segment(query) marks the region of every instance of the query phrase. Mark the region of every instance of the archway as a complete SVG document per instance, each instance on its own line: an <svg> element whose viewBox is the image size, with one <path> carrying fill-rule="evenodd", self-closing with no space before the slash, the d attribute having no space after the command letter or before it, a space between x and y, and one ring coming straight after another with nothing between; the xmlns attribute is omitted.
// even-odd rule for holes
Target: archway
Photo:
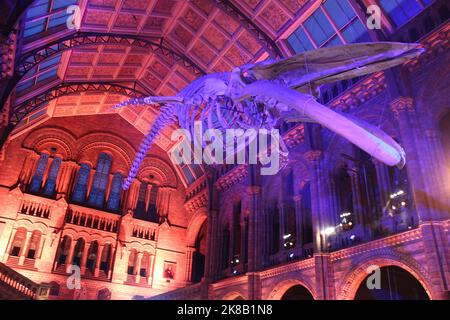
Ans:
<svg viewBox="0 0 450 320"><path fill-rule="evenodd" d="M206 233L207 225L205 221L201 227L197 236L195 243L195 250L193 254L192 261L192 283L199 283L204 275L205 262L206 246Z"/></svg>
<svg viewBox="0 0 450 320"><path fill-rule="evenodd" d="M376 274L369 274L361 283L355 295L355 300L429 300L429 297L426 291L419 281L410 273L404 269L397 266L386 266L380 268L379 279L379 283L373 278ZM377 288L369 289L367 282L369 279L369 284L379 285L379 289Z"/></svg>
<svg viewBox="0 0 450 320"><path fill-rule="evenodd" d="M285 292L281 298L281 300L314 300L314 299L312 295L307 288L301 285L294 285Z"/></svg>

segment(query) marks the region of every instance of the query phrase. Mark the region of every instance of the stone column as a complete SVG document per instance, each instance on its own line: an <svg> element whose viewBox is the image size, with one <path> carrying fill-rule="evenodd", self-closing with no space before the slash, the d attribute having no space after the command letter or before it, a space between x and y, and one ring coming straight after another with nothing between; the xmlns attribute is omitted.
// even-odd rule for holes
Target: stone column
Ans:
<svg viewBox="0 0 450 320"><path fill-rule="evenodd" d="M390 193L394 190L391 190L391 184L388 169L385 165L378 160L377 160L373 158L371 160L374 165L376 172L377 179L378 185L380 192L381 207L385 206L389 199L389 197Z"/></svg>
<svg viewBox="0 0 450 320"><path fill-rule="evenodd" d="M56 185L56 191L58 196L60 195L64 195L68 197L75 179L76 173L79 168L79 167L75 162L71 161L64 161L61 166Z"/></svg>
<svg viewBox="0 0 450 320"><path fill-rule="evenodd" d="M404 97L400 96L393 100L390 104L391 109L398 121L399 129L402 138L401 142L404 148L406 155L406 164L411 190L419 220L422 221L426 221L430 219L430 214L429 210L428 197L425 193L426 185L419 159L418 149L417 151L418 141L415 126L417 125L413 119L415 112L414 100L410 97Z"/></svg>
<svg viewBox="0 0 450 320"><path fill-rule="evenodd" d="M138 285L140 282L140 277L141 279L140 272L140 271L142 263L143 253L141 252L140 251L137 255L136 272L136 276L135 281Z"/></svg>
<svg viewBox="0 0 450 320"><path fill-rule="evenodd" d="M284 237L283 237L286 233L286 207L285 203L282 201L278 203L279 217L279 234L280 238L278 239L279 241L279 252L283 252L285 247L284 246Z"/></svg>
<svg viewBox="0 0 450 320"><path fill-rule="evenodd" d="M66 266L66 273L70 273L70 268L72 264L76 242L77 241L73 240L70 243L70 247L68 255L67 255L65 264Z"/></svg>
<svg viewBox="0 0 450 320"><path fill-rule="evenodd" d="M304 218L302 214L301 205L301 199L302 199L301 195L295 195L293 198L295 211L296 231L296 247L295 251L299 257L303 255L303 235L304 229L303 231L304 225L303 220Z"/></svg>
<svg viewBox="0 0 450 320"><path fill-rule="evenodd" d="M94 274L95 277L98 277L100 273L100 267L102 255L104 247L102 244L98 246L97 254L95 263Z"/></svg>
<svg viewBox="0 0 450 320"><path fill-rule="evenodd" d="M192 275L193 259L193 255L196 249L195 247L188 246L186 249L186 259L185 278L185 282L187 283L191 283L192 281Z"/></svg>
<svg viewBox="0 0 450 320"><path fill-rule="evenodd" d="M328 223L326 215L329 209L329 208L324 201L323 197L327 195L324 184L326 183L326 178L325 173L322 167L322 151L318 150L309 150L304 155L305 159L310 162L311 174L311 180L310 184L311 190L312 222L313 228L313 244L315 253L326 251L326 239L322 232Z"/></svg>
<svg viewBox="0 0 450 320"><path fill-rule="evenodd" d="M31 230L26 232L26 237L21 250L18 264L21 265L23 265L24 261L25 260L28 249L29 242L32 234Z"/></svg>
<svg viewBox="0 0 450 320"><path fill-rule="evenodd" d="M83 250L83 253L81 261L81 268L80 268L82 276L84 273L85 275L86 267L86 263L87 261L90 244L90 242L85 242Z"/></svg>
<svg viewBox="0 0 450 320"><path fill-rule="evenodd" d="M364 220L364 216L362 205L362 200L360 187L359 180L359 175L360 171L358 167L352 167L347 170L347 172L350 176L352 191L353 212L352 213L354 216L354 221L355 225L364 225L365 221ZM343 212L339 212L340 215Z"/></svg>
<svg viewBox="0 0 450 320"><path fill-rule="evenodd" d="M9 243L8 244L5 253L3 257L3 262L6 263L10 254L11 249L15 236L17 232L17 229L12 229Z"/></svg>
<svg viewBox="0 0 450 320"><path fill-rule="evenodd" d="M248 271L255 271L259 269L262 264L263 249L265 238L264 240L262 229L264 221L263 216L261 210L261 187L257 186L251 186L246 188L249 195L249 203L248 226Z"/></svg>
<svg viewBox="0 0 450 320"><path fill-rule="evenodd" d="M148 274L147 279L149 287L150 286L152 285L153 273L154 266L155 256L154 254L150 254L149 258L148 267Z"/></svg>

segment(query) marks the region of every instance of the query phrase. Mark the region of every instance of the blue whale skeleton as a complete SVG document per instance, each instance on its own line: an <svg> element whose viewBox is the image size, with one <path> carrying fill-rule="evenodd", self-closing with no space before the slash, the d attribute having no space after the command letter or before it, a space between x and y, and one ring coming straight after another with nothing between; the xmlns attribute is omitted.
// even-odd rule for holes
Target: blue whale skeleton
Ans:
<svg viewBox="0 0 450 320"><path fill-rule="evenodd" d="M187 130L194 136L194 123L201 121L203 130L217 129L223 132L227 129L272 129L279 120L317 123L345 138L375 158L388 165L402 167L405 163L405 152L397 142L378 128L355 118L334 111L316 101L315 94L322 84L348 79L372 73L399 65L421 54L423 50L416 44L380 42L378 43L363 43L319 49L298 54L292 57L276 61L266 61L236 68L231 72L209 74L195 80L183 89L175 96L153 96L129 100L116 105L114 109L130 106L146 105L151 106L160 105L160 112L141 144L128 175L122 186L125 191L131 185L148 150L161 130L177 121L180 127ZM284 155L288 149L280 142Z"/></svg>

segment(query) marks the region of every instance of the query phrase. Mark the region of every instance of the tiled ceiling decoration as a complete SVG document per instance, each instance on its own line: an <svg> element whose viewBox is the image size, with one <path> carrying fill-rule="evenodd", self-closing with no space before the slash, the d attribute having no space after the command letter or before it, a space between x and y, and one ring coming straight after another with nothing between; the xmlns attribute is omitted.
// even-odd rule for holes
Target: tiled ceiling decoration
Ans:
<svg viewBox="0 0 450 320"><path fill-rule="evenodd" d="M120 34L135 37L141 37L154 42L159 43L185 57L205 73L230 71L235 67L258 59L262 56L267 56L265 48L255 32L250 31L234 16L228 15L221 6L222 1L210 0L71 0L69 4L78 4L81 9L81 32ZM185 66L169 57L145 48L110 44L97 44L85 46L79 46L60 54L51 66L36 68L36 75L28 74L17 88L26 93L37 85L60 79L59 82L109 82L128 83L130 87L136 87L147 94L164 95L174 95L198 76ZM299 10L303 1L297 0L274 1L270 0L247 0L245 1L231 1L231 4L249 18L254 20L259 29L275 39L278 32ZM64 116L82 114L111 112L111 106L128 98L115 94L93 92L61 97L52 102L54 116ZM45 37L52 28L48 24L48 20L64 11L60 0L39 0L38 5L31 8L28 14L31 18L30 28L40 20L44 25L44 29L33 29L34 34L30 39ZM142 116L143 112L124 110L119 113L133 123L140 126L140 130L148 129L156 113ZM62 32L61 36L74 32L60 26L57 32Z"/></svg>

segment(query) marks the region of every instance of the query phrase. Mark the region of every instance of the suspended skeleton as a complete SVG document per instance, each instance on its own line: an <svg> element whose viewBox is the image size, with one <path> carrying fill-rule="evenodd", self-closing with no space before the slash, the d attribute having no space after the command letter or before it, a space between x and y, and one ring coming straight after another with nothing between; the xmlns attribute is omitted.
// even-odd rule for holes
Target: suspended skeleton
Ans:
<svg viewBox="0 0 450 320"><path fill-rule="evenodd" d="M123 185L123 189L127 189L134 179L149 148L160 131L177 120L181 128L186 129L194 136L194 122L201 121L203 130L217 129L223 132L227 129L272 129L279 120L303 122L315 122L342 136L375 158L390 166L404 167L405 161L405 153L401 146L379 129L369 124L334 111L317 102L314 94L316 89L323 84L353 78L386 69L403 63L421 54L422 50L415 44L391 43L382 42L356 44L319 49L302 53L276 62L268 61L240 67L228 73L217 73L204 76L192 82L175 96L169 97L150 97L134 99L118 104L114 108L142 105L161 105L160 113L142 142L128 176ZM284 147L283 153L288 150Z"/></svg>

